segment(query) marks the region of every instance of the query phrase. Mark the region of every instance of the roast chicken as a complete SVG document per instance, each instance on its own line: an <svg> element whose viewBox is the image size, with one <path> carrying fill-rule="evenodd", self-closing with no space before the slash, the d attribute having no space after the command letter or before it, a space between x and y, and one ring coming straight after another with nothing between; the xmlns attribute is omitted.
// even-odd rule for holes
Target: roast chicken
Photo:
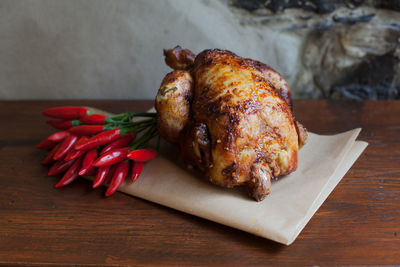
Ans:
<svg viewBox="0 0 400 267"><path fill-rule="evenodd" d="M178 46L169 50L164 50L166 64L175 70L166 75L161 84L155 102L157 113L157 124L160 135L170 142L179 143L183 157L189 167L195 167L202 171L207 179L217 185L229 188L240 185L247 185L250 196L260 202L270 191L272 179L288 174L296 170L298 162L298 151L307 139L307 133L304 127L293 118L292 105L289 86L279 73L268 66L258 61L240 57L229 51L217 49L205 50L197 55Z"/></svg>

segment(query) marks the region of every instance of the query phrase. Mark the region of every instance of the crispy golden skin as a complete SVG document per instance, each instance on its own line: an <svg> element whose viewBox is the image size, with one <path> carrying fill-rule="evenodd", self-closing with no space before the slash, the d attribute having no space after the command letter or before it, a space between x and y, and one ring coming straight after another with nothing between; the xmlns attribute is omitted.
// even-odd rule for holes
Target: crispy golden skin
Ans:
<svg viewBox="0 0 400 267"><path fill-rule="evenodd" d="M215 49L202 51L196 58L193 64L186 64L185 71L175 79L170 78L176 71L169 73L162 83L156 99L156 104L160 134L168 140L175 142L179 140L182 152L186 161L202 170L210 181L218 185L229 188L238 185L247 185L251 196L260 202L270 191L271 178L287 174L296 170L297 166L297 154L299 147L307 140L307 134L304 128L298 123L294 121L291 109L290 89L286 82L278 73L264 64L254 60L241 58L228 51ZM179 90L175 93L165 94L166 88L182 88L183 79L187 79L189 85L183 86L186 92L191 90L190 98L185 103L180 95ZM170 62L169 66L182 65L183 63ZM179 109L173 108L174 105L180 105ZM188 62L183 56L180 60ZM178 123L180 117L182 121Z"/></svg>
<svg viewBox="0 0 400 267"><path fill-rule="evenodd" d="M248 62L254 66L260 71L261 71L263 76L274 88L277 92L285 101L290 108L292 107L292 103L291 96L290 87L284 78L276 71L267 65L261 62L255 60L249 59L244 59Z"/></svg>
<svg viewBox="0 0 400 267"><path fill-rule="evenodd" d="M167 74L163 80L157 95L155 103L156 110L158 111L157 124L159 133L168 141L173 142L177 142L180 133L188 122L190 113L190 104L192 97L192 88L193 80L191 75L188 71L176 70Z"/></svg>

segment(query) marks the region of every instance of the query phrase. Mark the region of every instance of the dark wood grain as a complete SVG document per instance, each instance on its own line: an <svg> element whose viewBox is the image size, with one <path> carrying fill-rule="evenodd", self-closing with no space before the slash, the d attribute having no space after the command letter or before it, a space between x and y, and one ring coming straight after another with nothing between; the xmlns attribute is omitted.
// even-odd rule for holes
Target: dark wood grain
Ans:
<svg viewBox="0 0 400 267"><path fill-rule="evenodd" d="M33 146L53 130L44 123L45 118L40 115L41 110L52 106L72 104L92 106L114 112L147 110L152 105L152 101L34 101L0 102L0 171L0 264L5 265L135 265L139 266L156 265L222 265L226 266L257 265L295 265L400 264L400 101L380 101L344 102L321 100L295 101L295 116L311 131L322 134L333 134L357 127L363 128L359 139L369 142L369 146L304 229L296 241L288 247L256 236L120 193L106 199L104 195L104 188L92 190L89 182L82 179L61 190L53 188L59 177L46 177L47 169L39 164L45 154Z"/></svg>

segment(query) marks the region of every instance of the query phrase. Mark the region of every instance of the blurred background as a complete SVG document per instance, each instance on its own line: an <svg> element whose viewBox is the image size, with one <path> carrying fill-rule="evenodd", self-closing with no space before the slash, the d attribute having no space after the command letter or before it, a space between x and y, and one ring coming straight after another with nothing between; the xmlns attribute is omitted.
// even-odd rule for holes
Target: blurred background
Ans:
<svg viewBox="0 0 400 267"><path fill-rule="evenodd" d="M271 0L160 0L73 0L65 1L43 0L0 0L0 99L153 99L165 74L171 70L164 64L162 49L179 45L196 53L209 48L228 49L243 57L248 57L262 61L279 71L291 85L293 98L400 99L400 0L287 0L283 1Z"/></svg>

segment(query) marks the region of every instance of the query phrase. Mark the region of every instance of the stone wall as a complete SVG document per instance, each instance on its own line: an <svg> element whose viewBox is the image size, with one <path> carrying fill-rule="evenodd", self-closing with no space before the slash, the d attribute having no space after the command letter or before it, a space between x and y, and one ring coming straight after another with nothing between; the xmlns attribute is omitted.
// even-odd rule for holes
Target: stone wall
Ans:
<svg viewBox="0 0 400 267"><path fill-rule="evenodd" d="M266 27L277 31L290 33L301 39L301 49L295 76L291 83L295 98L319 97L332 98L373 99L395 99L400 97L400 1L385 1L337 0L333 1L323 0L263 1L236 0L227 3L234 7L233 12L237 13L243 26L252 27Z"/></svg>

